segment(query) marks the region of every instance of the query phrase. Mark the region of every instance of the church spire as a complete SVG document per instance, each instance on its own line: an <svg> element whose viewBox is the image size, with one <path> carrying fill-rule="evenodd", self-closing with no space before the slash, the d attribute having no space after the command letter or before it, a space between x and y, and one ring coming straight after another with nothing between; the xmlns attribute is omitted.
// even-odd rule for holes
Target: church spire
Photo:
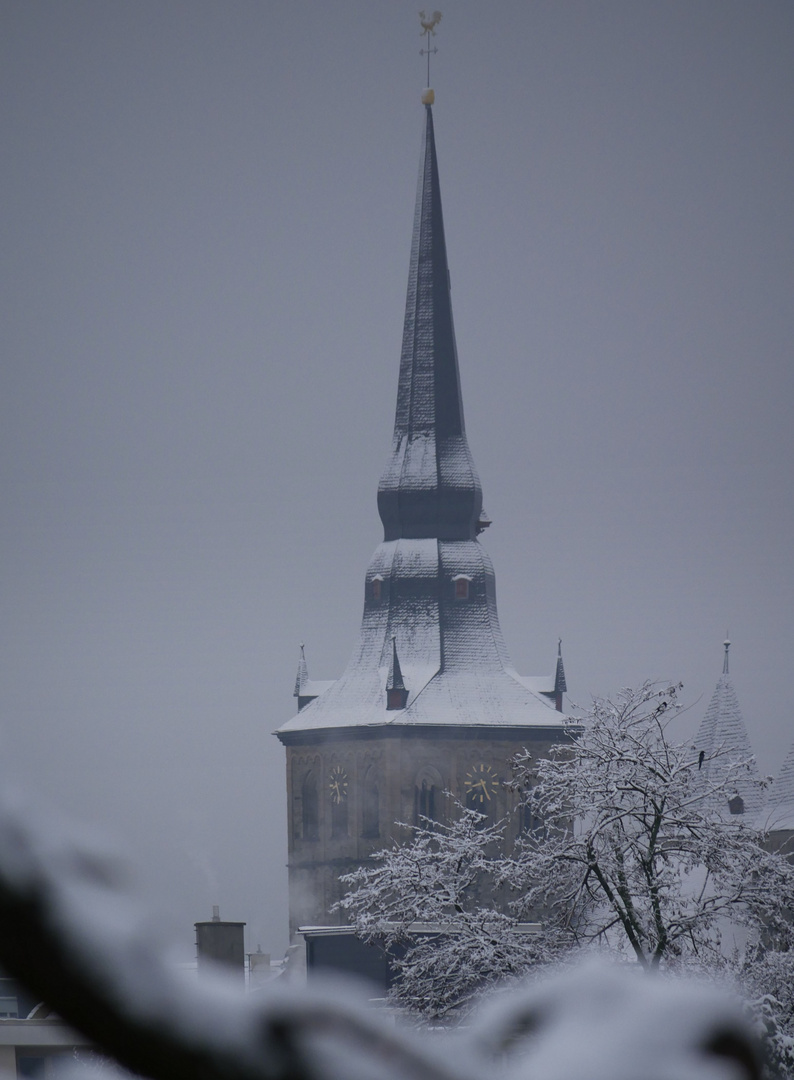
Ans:
<svg viewBox="0 0 794 1080"><path fill-rule="evenodd" d="M385 533L366 570L360 633L345 672L324 692L310 679L298 696L299 714L278 731L286 743L313 730L409 727L413 730L526 728L556 732L563 730L562 701L566 681L560 649L554 675L538 679L519 675L512 665L499 624L493 566L476 536L490 523L482 508L482 492L465 434L430 91L425 91L422 140L392 447L378 487L378 506Z"/></svg>
<svg viewBox="0 0 794 1080"><path fill-rule="evenodd" d="M392 451L378 489L378 505L386 541L401 538L473 539L481 528L482 492L465 433L434 132L432 108L427 104L422 142Z"/></svg>

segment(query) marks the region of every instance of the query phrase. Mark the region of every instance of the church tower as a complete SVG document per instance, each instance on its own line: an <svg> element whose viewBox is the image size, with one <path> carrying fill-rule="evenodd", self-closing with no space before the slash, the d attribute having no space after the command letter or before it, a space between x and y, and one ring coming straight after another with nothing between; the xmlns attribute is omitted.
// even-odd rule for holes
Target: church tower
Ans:
<svg viewBox="0 0 794 1080"><path fill-rule="evenodd" d="M516 799L504 783L510 778L510 759L524 746L540 757L565 737L562 696L566 686L560 650L555 674L546 680L519 676L513 668L499 627L493 567L477 536L491 523L483 510L482 490L465 432L431 104L426 103L392 447L379 484L377 504L385 535L366 570L361 631L346 671L333 683L311 682L302 646L295 691L299 712L275 733L287 750L290 914L291 934L301 925L339 923L330 910L341 895L339 877L406 832L395 824L445 819L453 810L445 791L494 820L503 817Z"/></svg>

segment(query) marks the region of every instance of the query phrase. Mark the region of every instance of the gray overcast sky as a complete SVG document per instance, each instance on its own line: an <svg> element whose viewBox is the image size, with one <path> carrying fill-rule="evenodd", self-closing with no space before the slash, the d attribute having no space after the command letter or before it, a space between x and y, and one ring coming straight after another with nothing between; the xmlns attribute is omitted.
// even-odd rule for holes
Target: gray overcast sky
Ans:
<svg viewBox="0 0 794 1080"><path fill-rule="evenodd" d="M3 147L2 268L2 755L5 773L62 812L102 826L132 859L140 888L190 948L193 923L220 902L223 916L249 922L248 946L281 951L286 939L284 751L270 733L291 714L298 642L304 640L313 677L340 674L358 633L364 571L380 533L374 493L390 445L422 114L423 68L416 5L399 0L281 3L192 0L7 0L2 6L0 143ZM494 526L483 538L496 566L502 624L517 669L529 675L550 672L560 634L573 701L651 676L683 679L695 730L720 672L726 627L733 637L732 672L762 771L775 772L792 741L792 450L794 7L789 0L491 0L448 0L435 43L436 130L468 433Z"/></svg>

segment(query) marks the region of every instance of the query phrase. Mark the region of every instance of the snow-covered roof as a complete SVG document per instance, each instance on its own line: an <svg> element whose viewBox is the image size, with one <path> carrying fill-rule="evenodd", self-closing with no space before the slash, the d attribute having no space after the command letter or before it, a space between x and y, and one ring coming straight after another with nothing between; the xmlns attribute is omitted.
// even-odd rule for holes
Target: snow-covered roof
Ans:
<svg viewBox="0 0 794 1080"><path fill-rule="evenodd" d="M762 826L771 831L794 831L794 746L792 746L784 761L779 774L770 788L764 808L761 815Z"/></svg>
<svg viewBox="0 0 794 1080"><path fill-rule="evenodd" d="M278 730L279 737L299 732L387 725L507 727L564 727L568 720L541 694L554 692L555 678L520 677L513 667L502 638L496 606L494 577L490 560L478 541L400 540L382 543L375 552L367 574L367 583L380 574L384 583L376 598L367 588L359 639L345 673ZM387 711L386 691L394 644L398 651L402 679L408 692L407 707L399 710ZM472 580L467 600L456 600L453 579L462 567Z"/></svg>
<svg viewBox="0 0 794 1080"><path fill-rule="evenodd" d="M314 698L325 692L333 684L333 680L313 680L309 678L308 667L305 652L305 646L301 642L299 662L294 691L294 696L298 698Z"/></svg>
<svg viewBox="0 0 794 1080"><path fill-rule="evenodd" d="M296 696L316 698L325 692L334 684L335 680L319 680L307 679L301 688L300 695L294 695Z"/></svg>
<svg viewBox="0 0 794 1080"><path fill-rule="evenodd" d="M779 805L785 803L794 803L794 747L793 745L785 759L778 776L770 792L769 803L773 805Z"/></svg>
<svg viewBox="0 0 794 1080"><path fill-rule="evenodd" d="M730 643L726 641L724 667L695 738L695 749L704 754L702 773L704 780L715 780L725 775L740 762L748 762L746 770L737 771L733 781L737 794L743 801L745 814L755 814L762 809L762 796L758 782L760 777L735 690L728 671L728 648Z"/></svg>
<svg viewBox="0 0 794 1080"><path fill-rule="evenodd" d="M554 675L540 676L524 676L518 675L516 676L525 687L534 693L549 695L555 693L555 679Z"/></svg>
<svg viewBox="0 0 794 1080"><path fill-rule="evenodd" d="M299 732L381 726L486 727L497 729L539 727L564 728L566 719L545 700L525 687L517 675L508 671L470 674L437 672L423 683L416 672L404 665L404 681L419 689L410 691L406 709L387 712L385 692L388 668L381 668L367 676L360 674L339 678L327 692L311 702L278 730L279 737Z"/></svg>
<svg viewBox="0 0 794 1080"><path fill-rule="evenodd" d="M521 682L529 689L536 693L551 695L567 692L567 687L562 654L562 640L559 638L556 668L554 674L546 676L518 676Z"/></svg>

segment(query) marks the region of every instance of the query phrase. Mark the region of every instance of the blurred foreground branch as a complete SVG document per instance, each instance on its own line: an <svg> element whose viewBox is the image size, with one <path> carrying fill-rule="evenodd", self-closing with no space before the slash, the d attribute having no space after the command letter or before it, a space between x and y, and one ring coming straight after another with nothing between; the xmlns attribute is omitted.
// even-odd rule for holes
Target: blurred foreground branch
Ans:
<svg viewBox="0 0 794 1080"><path fill-rule="evenodd" d="M345 985L313 993L280 986L272 997L248 995L222 974L190 982L174 969L145 919L120 886L112 862L73 840L52 822L36 821L29 810L4 802L0 814L0 963L124 1068L156 1080L399 1080L466 1080L497 1075L512 1080L760 1080L760 1050L737 1005L714 991L604 964L570 971L528 987L514 984L508 993L497 993L488 1010L457 1036L425 1035L421 1040L368 1009Z"/></svg>
<svg viewBox="0 0 794 1080"><path fill-rule="evenodd" d="M148 922L119 885L120 874L110 860L75 842L51 821L36 821L29 807L5 803L0 811L0 964L72 1025L128 1070L159 1080L311 1080L315 1078L397 1076L445 1080L453 1075L431 1054L420 1051L410 1038L396 1036L394 1028L357 1005L353 993L310 994L279 986L278 996L252 998L220 974L193 982L172 966Z"/></svg>

